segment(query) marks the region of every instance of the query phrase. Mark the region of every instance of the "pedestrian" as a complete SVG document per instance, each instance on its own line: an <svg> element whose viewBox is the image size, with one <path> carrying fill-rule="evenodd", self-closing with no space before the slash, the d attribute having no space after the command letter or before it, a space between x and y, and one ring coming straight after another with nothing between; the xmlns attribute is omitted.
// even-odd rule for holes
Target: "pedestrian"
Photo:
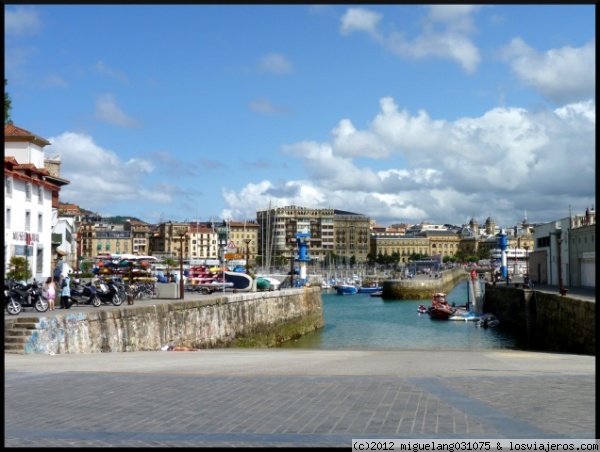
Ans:
<svg viewBox="0 0 600 452"><path fill-rule="evenodd" d="M71 309L70 296L70 278L68 274L63 277L61 284L60 299L62 309Z"/></svg>
<svg viewBox="0 0 600 452"><path fill-rule="evenodd" d="M56 267L55 267L53 275L53 279L57 286L58 288L59 286L59 285L61 277L61 270L58 263L57 263Z"/></svg>
<svg viewBox="0 0 600 452"><path fill-rule="evenodd" d="M51 277L48 277L46 281L42 286L42 290L49 303L49 310L55 310L55 299L57 290L56 289L56 285L54 281Z"/></svg>

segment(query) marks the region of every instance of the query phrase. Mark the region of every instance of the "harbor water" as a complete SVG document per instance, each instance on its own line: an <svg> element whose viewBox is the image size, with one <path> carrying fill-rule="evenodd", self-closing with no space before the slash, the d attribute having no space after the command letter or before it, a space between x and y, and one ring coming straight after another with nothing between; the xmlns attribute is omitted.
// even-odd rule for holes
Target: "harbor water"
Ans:
<svg viewBox="0 0 600 452"><path fill-rule="evenodd" d="M422 304L430 306L430 300L384 300L380 297L373 297L369 294L338 295L334 289L328 289L322 293L325 326L296 340L289 341L282 345L283 348L336 349L441 350L520 349L517 341L513 336L502 330L501 326L486 329L476 326L474 321L433 320L426 314L418 314L418 306ZM468 283L464 280L448 293L449 304L465 305L468 299Z"/></svg>

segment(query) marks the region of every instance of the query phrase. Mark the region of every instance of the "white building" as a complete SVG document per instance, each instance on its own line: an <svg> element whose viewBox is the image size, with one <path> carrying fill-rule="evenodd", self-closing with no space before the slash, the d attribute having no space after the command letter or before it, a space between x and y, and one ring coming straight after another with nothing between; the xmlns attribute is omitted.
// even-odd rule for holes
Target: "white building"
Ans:
<svg viewBox="0 0 600 452"><path fill-rule="evenodd" d="M39 281L52 274L53 257L54 252L52 244L53 219L56 215L60 187L70 183L52 174L45 168L44 149L50 142L28 131L10 124L5 124L5 155L4 159L5 191L5 211L4 274L8 271L10 260L13 256L26 257L32 276Z"/></svg>

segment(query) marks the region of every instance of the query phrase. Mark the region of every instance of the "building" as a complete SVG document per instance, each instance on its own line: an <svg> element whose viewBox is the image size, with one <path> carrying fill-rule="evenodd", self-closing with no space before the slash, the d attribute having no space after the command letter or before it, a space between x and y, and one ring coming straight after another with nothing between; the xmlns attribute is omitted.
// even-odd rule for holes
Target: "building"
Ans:
<svg viewBox="0 0 600 452"><path fill-rule="evenodd" d="M45 168L44 148L52 143L45 139L16 126L9 122L5 127L5 152L4 165L5 187L5 208L4 272L7 272L11 258L16 256L25 258L32 275L36 280L40 281L51 275L53 266L66 251L57 251L62 243L53 243L52 234L58 214L60 188L70 182L53 174Z"/></svg>
<svg viewBox="0 0 600 452"><path fill-rule="evenodd" d="M586 210L586 214L571 216L555 221L535 226L534 233L535 249L529 256L529 269L530 277L533 283L555 285L565 288L572 287L595 287L595 212L593 208Z"/></svg>
<svg viewBox="0 0 600 452"><path fill-rule="evenodd" d="M352 259L358 264L363 264L367 262L367 257L370 250L370 228L371 222L369 217L361 214L338 210L334 210L334 239L335 247L334 251L336 256L348 262Z"/></svg>

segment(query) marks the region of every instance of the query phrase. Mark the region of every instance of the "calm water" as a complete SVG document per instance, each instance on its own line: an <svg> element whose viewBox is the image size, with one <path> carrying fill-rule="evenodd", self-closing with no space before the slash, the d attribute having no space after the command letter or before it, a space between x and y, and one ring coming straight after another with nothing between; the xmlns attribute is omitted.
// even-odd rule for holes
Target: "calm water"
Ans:
<svg viewBox="0 0 600 452"><path fill-rule="evenodd" d="M517 349L517 340L499 327L485 329L474 326L473 322L433 320L426 314L418 314L417 309L420 304L430 305L430 300L416 300L384 301L379 297L371 297L370 294L338 295L333 288L322 292L325 326L319 330L282 345L283 348L334 349L404 349L408 350L429 349L452 349L456 350L485 349ZM448 295L449 303L455 302L457 306L466 303L468 283L465 281L458 284Z"/></svg>

